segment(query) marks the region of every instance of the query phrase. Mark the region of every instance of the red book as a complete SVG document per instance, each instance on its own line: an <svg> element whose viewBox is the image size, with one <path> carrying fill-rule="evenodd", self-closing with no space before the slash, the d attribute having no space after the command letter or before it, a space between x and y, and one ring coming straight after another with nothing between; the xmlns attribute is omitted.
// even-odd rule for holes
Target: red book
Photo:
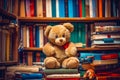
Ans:
<svg viewBox="0 0 120 80"><path fill-rule="evenodd" d="M34 42L33 31L33 27L31 25L29 28L29 35L30 47L34 47Z"/></svg>
<svg viewBox="0 0 120 80"><path fill-rule="evenodd" d="M38 51L36 54L36 62L40 62L40 53Z"/></svg>
<svg viewBox="0 0 120 80"><path fill-rule="evenodd" d="M34 5L34 3L35 5L34 0L30 0L30 13L31 17L34 17L35 11Z"/></svg>
<svg viewBox="0 0 120 80"><path fill-rule="evenodd" d="M79 17L82 17L82 0L79 0Z"/></svg>
<svg viewBox="0 0 120 80"><path fill-rule="evenodd" d="M117 59L119 55L117 54L119 53L113 53L109 54L105 54L101 56L102 61L103 60L112 59Z"/></svg>

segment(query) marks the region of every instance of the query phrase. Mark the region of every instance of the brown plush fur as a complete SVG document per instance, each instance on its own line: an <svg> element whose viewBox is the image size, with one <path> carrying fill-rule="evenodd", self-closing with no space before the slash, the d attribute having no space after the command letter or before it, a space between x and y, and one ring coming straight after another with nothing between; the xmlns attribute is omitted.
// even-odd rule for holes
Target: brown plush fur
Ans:
<svg viewBox="0 0 120 80"><path fill-rule="evenodd" d="M74 26L70 23L64 23L63 25L47 26L46 30L45 31L45 36L48 38L49 42L44 45L43 50L43 51L47 57L44 61L45 67L48 68L61 68L59 67L68 68L78 68L79 62L79 61L76 57L77 52L77 48L75 47L74 43L70 42L70 35L73 30L74 30ZM63 47L67 42L69 46L66 48Z"/></svg>

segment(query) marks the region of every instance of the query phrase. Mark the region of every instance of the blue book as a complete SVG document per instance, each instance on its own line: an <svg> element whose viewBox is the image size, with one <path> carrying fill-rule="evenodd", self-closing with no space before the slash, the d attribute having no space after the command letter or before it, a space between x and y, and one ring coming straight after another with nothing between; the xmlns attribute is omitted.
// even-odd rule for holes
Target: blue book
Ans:
<svg viewBox="0 0 120 80"><path fill-rule="evenodd" d="M93 13L92 11L93 17L96 17L97 13L96 15L96 6L97 8L96 2L97 4L96 0L92 0L92 7Z"/></svg>
<svg viewBox="0 0 120 80"><path fill-rule="evenodd" d="M52 8L52 17L56 17L56 0L51 0Z"/></svg>
<svg viewBox="0 0 120 80"><path fill-rule="evenodd" d="M26 79L39 79L43 78L43 74L39 73L22 73L21 75L23 80Z"/></svg>
<svg viewBox="0 0 120 80"><path fill-rule="evenodd" d="M59 6L59 17L65 17L65 7L64 0L58 0Z"/></svg>
<svg viewBox="0 0 120 80"><path fill-rule="evenodd" d="M79 17L79 13L78 15L79 11L79 8L78 3L79 5L78 0L74 1L75 0L72 0L73 6L73 17Z"/></svg>
<svg viewBox="0 0 120 80"><path fill-rule="evenodd" d="M76 2L72 0L68 0L68 17L72 18L73 16L74 18L73 12L74 14L73 7L73 2Z"/></svg>
<svg viewBox="0 0 120 80"><path fill-rule="evenodd" d="M35 46L38 47L39 47L40 42L39 39L40 36L39 27L40 26L36 25L35 30Z"/></svg>
<svg viewBox="0 0 120 80"><path fill-rule="evenodd" d="M87 52L89 53L85 52L81 52L83 53L80 53L80 58L84 58L84 59L88 57L89 56L93 56L94 58L94 60L101 60L101 56L105 54L106 53L95 53Z"/></svg>

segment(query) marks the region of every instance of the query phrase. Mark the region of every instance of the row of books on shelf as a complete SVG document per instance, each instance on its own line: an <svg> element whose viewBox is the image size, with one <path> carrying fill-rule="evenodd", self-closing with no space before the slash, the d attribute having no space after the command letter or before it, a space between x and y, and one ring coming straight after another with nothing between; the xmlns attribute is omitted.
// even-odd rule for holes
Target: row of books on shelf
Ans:
<svg viewBox="0 0 120 80"><path fill-rule="evenodd" d="M0 26L0 56L1 54L0 58L0 62L10 61L14 60L13 59L14 45L15 37L14 33L15 34L14 32L14 27L17 26L13 23L14 24L11 23L10 25L6 26L7 25L3 26ZM12 30L12 28L13 28L13 29Z"/></svg>
<svg viewBox="0 0 120 80"><path fill-rule="evenodd" d="M35 16L40 17L115 17L120 16L119 14L120 10L119 9L119 5L120 1L114 0L75 0L77 1L71 0L34 0L36 1L32 0L21 0L20 3L20 16L23 17L28 16L26 17L31 17Z"/></svg>
<svg viewBox="0 0 120 80"><path fill-rule="evenodd" d="M47 38L44 36L44 32L47 25L53 25L53 26L57 24L55 23L52 23L48 24L42 24L28 25L21 25L20 31L20 35L21 41L23 45L21 46L26 47L39 47L37 48L43 47L43 45L47 42L48 42ZM85 44L85 33L86 35L85 30L85 24L79 23L73 23L74 27L75 27L73 32L71 34L71 38L70 38L72 42L77 43L81 43Z"/></svg>
<svg viewBox="0 0 120 80"><path fill-rule="evenodd" d="M17 17L18 13L18 1L20 0L0 0L0 8L6 11L7 12L15 14Z"/></svg>
<svg viewBox="0 0 120 80"><path fill-rule="evenodd" d="M46 57L44 53L40 52L33 52L32 51L31 58L29 52L23 52L19 54L19 62L20 64L29 65L30 64L35 65L39 65L43 66L43 62ZM31 60L33 61L29 61L29 58L33 59Z"/></svg>

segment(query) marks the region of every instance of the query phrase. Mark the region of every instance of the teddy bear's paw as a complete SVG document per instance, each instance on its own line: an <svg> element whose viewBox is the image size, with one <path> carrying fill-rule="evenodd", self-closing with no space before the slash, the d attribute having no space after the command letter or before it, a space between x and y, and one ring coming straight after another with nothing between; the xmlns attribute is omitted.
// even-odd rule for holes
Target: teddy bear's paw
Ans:
<svg viewBox="0 0 120 80"><path fill-rule="evenodd" d="M65 50L65 54L69 57L76 56L77 50L77 48L76 47L72 47L70 48Z"/></svg>
<svg viewBox="0 0 120 80"><path fill-rule="evenodd" d="M64 60L62 64L62 67L65 68L70 68L70 69L74 68L78 68L79 64L79 60L75 57L71 57L69 58Z"/></svg>
<svg viewBox="0 0 120 80"><path fill-rule="evenodd" d="M58 62L56 58L52 57L47 57L44 61L45 67L51 69L55 68L59 68L60 67L60 63Z"/></svg>

